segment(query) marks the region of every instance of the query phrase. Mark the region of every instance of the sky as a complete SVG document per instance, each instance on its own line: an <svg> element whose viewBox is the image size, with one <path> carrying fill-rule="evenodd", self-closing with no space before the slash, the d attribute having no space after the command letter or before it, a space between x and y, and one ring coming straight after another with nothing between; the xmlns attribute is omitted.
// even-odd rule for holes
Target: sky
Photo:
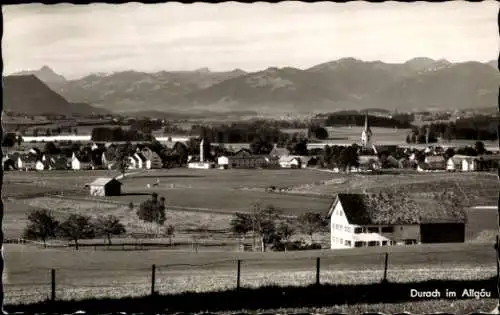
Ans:
<svg viewBox="0 0 500 315"><path fill-rule="evenodd" d="M229 71L237 68L247 71L257 71L272 67L294 67L304 69L320 63L347 57L352 57L366 61L403 62L415 57L443 58L453 62L470 61L484 62L498 58L499 42L497 19L500 4L494 0L475 3L461 1L434 3L421 2L407 3L392 2L374 3L355 1L351 3L320 2L316 3L290 2L245 4L236 2L183 4L179 3L151 4L130 3L121 5L103 4L78 5L64 4L53 5L31 4L2 6L4 17L3 60L6 74L24 70L38 69L45 65L70 79L97 72L102 73L129 70L155 72L153 71L193 70L206 67L213 71Z"/></svg>

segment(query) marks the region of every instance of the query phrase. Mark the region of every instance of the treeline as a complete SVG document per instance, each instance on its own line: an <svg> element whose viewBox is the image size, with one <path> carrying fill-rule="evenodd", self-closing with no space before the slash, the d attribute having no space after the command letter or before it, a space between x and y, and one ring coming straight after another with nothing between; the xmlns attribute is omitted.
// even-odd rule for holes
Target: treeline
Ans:
<svg viewBox="0 0 500 315"><path fill-rule="evenodd" d="M91 141L109 141L107 142L115 141L151 141L153 137L149 134L145 134L140 131L131 129L129 130L125 130L119 127L115 128L99 127L93 129L91 135Z"/></svg>
<svg viewBox="0 0 500 315"><path fill-rule="evenodd" d="M498 119L494 117L484 116L475 116L477 117L460 119L455 122L443 123L439 122L425 125L419 128L415 127L413 128L411 133L407 136L406 143L434 143L439 138L446 141L457 140L470 140L493 141L498 139L498 135L497 131L498 125Z"/></svg>
<svg viewBox="0 0 500 315"><path fill-rule="evenodd" d="M474 116L476 117L459 119L455 122L445 123L436 123L428 125L432 131L441 137L446 140L452 140L456 139L461 140L480 140L493 141L498 139L498 117L482 116Z"/></svg>
<svg viewBox="0 0 500 315"><path fill-rule="evenodd" d="M409 114L397 114L391 118L385 117L374 116L368 115L369 123L370 127L397 128L407 129L412 127L411 123L413 120L413 116ZM364 126L365 120L365 115L360 113L354 112L344 112L340 113L335 113L328 115L325 121L325 126Z"/></svg>
<svg viewBox="0 0 500 315"><path fill-rule="evenodd" d="M286 141L290 136L280 131L280 128L271 122L261 121L255 121L251 122L241 122L228 125L225 124L211 127L207 126L195 125L192 127L191 134L199 135L199 136L207 141L214 143L251 143L255 141L262 141L274 143L281 143Z"/></svg>

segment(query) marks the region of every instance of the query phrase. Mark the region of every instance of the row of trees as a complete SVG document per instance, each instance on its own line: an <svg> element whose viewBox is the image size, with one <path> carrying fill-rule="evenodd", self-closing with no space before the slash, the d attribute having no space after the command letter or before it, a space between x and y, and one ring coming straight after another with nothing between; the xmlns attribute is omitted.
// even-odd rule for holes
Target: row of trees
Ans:
<svg viewBox="0 0 500 315"><path fill-rule="evenodd" d="M119 127L113 128L102 127L93 128L91 135L91 140L94 141L129 141L148 141L152 140L151 134L146 134L141 132L136 129L125 130Z"/></svg>
<svg viewBox="0 0 500 315"><path fill-rule="evenodd" d="M292 219L284 217L282 211L271 205L264 207L257 203L253 205L250 213L236 213L230 223L230 230L243 241L250 232L253 238L253 247L256 248L256 237L259 241L261 250L264 251L270 247L275 250L288 250L290 246L297 244L290 241L293 235L299 231L309 235L311 244L314 248L314 242L313 235L318 232L325 231L328 225L327 221L319 213L309 212L304 214L295 219ZM321 247L317 244L316 247Z"/></svg>
<svg viewBox="0 0 500 315"><path fill-rule="evenodd" d="M118 218L112 215L105 216L101 216L94 220L91 217L78 214L70 214L65 220L61 222L54 217L52 213L44 209L31 212L28 216L28 224L24 231L23 236L25 239L36 240L41 240L46 247L46 241L52 238L60 237L74 242L77 250L79 245L79 240L93 238L97 236L103 236L108 240L108 244L111 244L111 237L114 235L120 235L126 232L125 227L120 222Z"/></svg>
<svg viewBox="0 0 500 315"><path fill-rule="evenodd" d="M328 115L325 121L326 126L363 126L365 122L365 114L356 112L345 112L343 113L335 113ZM411 116L400 114L391 118L387 117L373 116L369 116L369 120L370 126L374 127L395 128L400 128L404 129L413 127L411 124L412 120Z"/></svg>
<svg viewBox="0 0 500 315"><path fill-rule="evenodd" d="M109 246L113 236L122 235L126 233L125 226L120 222L119 218L113 215L93 217L77 214L70 214L65 220L60 221L48 210L43 209L34 211L28 214L28 224L24 230L23 234L23 238L30 240L41 240L45 247L47 240L54 238L62 238L74 242L76 250L78 250L80 240L87 239L92 239L96 237L105 237ZM164 196L159 198L157 194L153 193L151 199L142 202L136 212L136 214L141 221L156 225L157 229L155 234L161 234L161 228L166 223L165 200ZM174 233L174 226L168 225L164 231L164 235L170 237L171 243ZM128 207L133 210L134 206L131 202Z"/></svg>

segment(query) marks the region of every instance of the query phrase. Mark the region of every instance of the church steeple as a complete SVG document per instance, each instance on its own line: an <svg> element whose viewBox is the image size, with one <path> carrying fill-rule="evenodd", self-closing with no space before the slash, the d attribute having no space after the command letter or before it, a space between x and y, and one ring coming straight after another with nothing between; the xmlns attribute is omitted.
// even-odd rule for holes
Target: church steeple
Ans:
<svg viewBox="0 0 500 315"><path fill-rule="evenodd" d="M361 138L362 146L366 149L371 148L371 144L372 132L369 125L368 116L368 112L366 112L365 115L365 121L364 128L362 132Z"/></svg>
<svg viewBox="0 0 500 315"><path fill-rule="evenodd" d="M364 131L366 132L370 132L371 134L370 126L369 128L368 116L368 112L366 112L365 114L365 118Z"/></svg>

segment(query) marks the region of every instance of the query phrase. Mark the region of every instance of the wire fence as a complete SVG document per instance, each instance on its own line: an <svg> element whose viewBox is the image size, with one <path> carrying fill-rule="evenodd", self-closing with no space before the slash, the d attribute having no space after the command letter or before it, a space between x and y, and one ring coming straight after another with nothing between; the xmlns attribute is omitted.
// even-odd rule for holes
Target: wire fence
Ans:
<svg viewBox="0 0 500 315"><path fill-rule="evenodd" d="M172 294L186 292L204 292L224 290L237 290L241 288L255 288L272 285L285 286L305 286L313 284L324 284L349 285L379 283L384 280L390 282L415 282L429 280L476 280L494 277L497 272L495 265L452 263L453 258L449 251L434 251L434 259L450 257L439 265L433 262L432 253L427 252L419 261L414 254L388 253L372 254L360 253L329 257L292 257L284 259L281 255L273 255L269 258L224 259L202 258L196 259L199 263L183 262L164 264L152 264L124 262L111 267L97 264L87 267L61 266L53 269L9 270L8 264L4 283L6 304L26 303L47 300L62 300L109 297L114 298L141 296L156 294Z"/></svg>

